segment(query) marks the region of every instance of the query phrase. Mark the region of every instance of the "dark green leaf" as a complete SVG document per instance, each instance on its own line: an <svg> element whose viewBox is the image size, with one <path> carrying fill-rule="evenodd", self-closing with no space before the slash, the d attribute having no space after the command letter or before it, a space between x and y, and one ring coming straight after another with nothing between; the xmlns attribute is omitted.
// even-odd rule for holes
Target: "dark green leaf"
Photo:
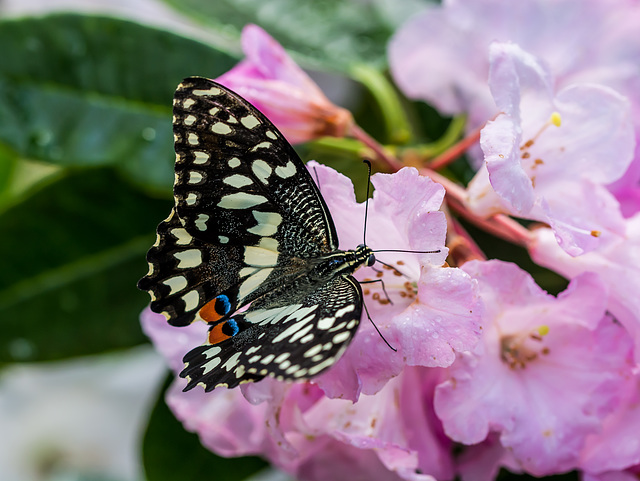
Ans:
<svg viewBox="0 0 640 481"><path fill-rule="evenodd" d="M386 45L395 28L411 14L429 3L422 1L401 2L386 0L359 2L348 0L272 0L268 2L261 0L217 0L213 2L206 0L165 0L170 4L226 35L238 37L243 26L249 23L259 24L286 48L297 54L296 58L308 67L321 67L326 69L347 71L353 64L365 63L381 68L386 65Z"/></svg>
<svg viewBox="0 0 640 481"><path fill-rule="evenodd" d="M163 392L160 396L152 413L144 439L143 452L143 460L148 481L203 480L228 481L241 481L267 466L266 462L257 457L229 458L223 458L215 455L202 446L196 434L187 432L179 421L175 418L166 405Z"/></svg>
<svg viewBox="0 0 640 481"><path fill-rule="evenodd" d="M0 50L4 53L0 68L0 143L15 152L16 156L70 166L118 165L125 174L138 183L151 188L168 190L172 184L174 155L172 146L171 119L172 96L177 84L189 75L218 76L237 63L235 59L208 46L170 33L115 19L70 15L55 15L46 17L0 21Z"/></svg>
<svg viewBox="0 0 640 481"><path fill-rule="evenodd" d="M135 345L145 340L137 321L139 313L149 301L147 294L136 290L135 283L146 271L145 252L153 242L155 225L170 212L170 201L151 199L135 191L109 170L99 169L72 174L42 189L22 203L17 205L0 215L0 230L2 234L3 274L0 278L0 318L3 334L0 346L0 362L20 360L40 361L101 352L105 350Z"/></svg>

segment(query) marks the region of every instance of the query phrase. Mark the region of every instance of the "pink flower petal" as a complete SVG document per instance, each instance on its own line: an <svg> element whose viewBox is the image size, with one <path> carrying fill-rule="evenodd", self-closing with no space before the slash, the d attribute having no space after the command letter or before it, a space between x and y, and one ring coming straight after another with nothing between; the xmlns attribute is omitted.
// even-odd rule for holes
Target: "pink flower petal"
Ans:
<svg viewBox="0 0 640 481"><path fill-rule="evenodd" d="M235 67L218 78L217 81L238 93L264 113L282 132L291 143L305 142L323 135L344 136L353 121L351 114L346 110L331 103L319 88L297 64L292 60L281 46L261 28L255 25L247 25L242 32L242 45L246 58Z"/></svg>
<svg viewBox="0 0 640 481"><path fill-rule="evenodd" d="M526 472L538 476L575 468L586 436L597 431L604 416L612 410L619 398L622 383L630 371L629 357L631 350L629 339L625 331L605 316L606 289L596 276L587 275L575 280L565 292L555 298L542 291L525 272L512 265L497 261L479 262L471 261L462 269L478 280L487 315L487 321L493 323L486 328L483 347L472 353L462 355L450 369L450 379L436 388L435 407L448 436L457 441L469 444L480 442L492 431L501 432L501 444L510 450Z"/></svg>

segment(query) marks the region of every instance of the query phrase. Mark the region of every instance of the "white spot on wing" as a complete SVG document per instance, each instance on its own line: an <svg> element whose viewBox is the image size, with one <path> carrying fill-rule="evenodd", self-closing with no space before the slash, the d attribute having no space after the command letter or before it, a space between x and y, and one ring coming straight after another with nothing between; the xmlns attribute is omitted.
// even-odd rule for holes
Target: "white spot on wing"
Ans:
<svg viewBox="0 0 640 481"><path fill-rule="evenodd" d="M254 274L249 277L244 281L240 287L239 292L240 298L244 298L259 287L274 269L268 268L265 269L260 269Z"/></svg>
<svg viewBox="0 0 640 481"><path fill-rule="evenodd" d="M177 239L176 242L177 245L186 245L190 244L193 239L191 235L183 228L176 228L171 230L171 234Z"/></svg>
<svg viewBox="0 0 640 481"><path fill-rule="evenodd" d="M196 117L193 115L188 115L184 120L184 124L189 126L194 124L196 120Z"/></svg>
<svg viewBox="0 0 640 481"><path fill-rule="evenodd" d="M197 145L199 144L199 140L197 135L193 133L189 133L188 138L188 140L189 144L193 145Z"/></svg>
<svg viewBox="0 0 640 481"><path fill-rule="evenodd" d="M236 188L240 188L252 184L252 180L248 177L243 175L238 174L234 174L223 179L223 182L226 184Z"/></svg>
<svg viewBox="0 0 640 481"><path fill-rule="evenodd" d="M244 261L247 265L254 266L273 266L277 265L278 253L269 249L265 249L257 246L245 246Z"/></svg>
<svg viewBox="0 0 640 481"><path fill-rule="evenodd" d="M226 369L228 372L238 364L239 358L241 356L242 352L237 352L227 360L222 366L222 368Z"/></svg>
<svg viewBox="0 0 640 481"><path fill-rule="evenodd" d="M218 237L219 242L223 244L225 244L229 242L229 237L220 235Z"/></svg>
<svg viewBox="0 0 640 481"><path fill-rule="evenodd" d="M195 100L191 99L185 99L183 103L183 107L186 109L190 108L194 103L195 105Z"/></svg>
<svg viewBox="0 0 640 481"><path fill-rule="evenodd" d="M200 96L216 96L221 94L221 90L220 89L215 87L211 87L211 88L204 90L206 89L195 89L192 91L193 95Z"/></svg>
<svg viewBox="0 0 640 481"><path fill-rule="evenodd" d="M201 231L205 231L207 228L206 223L209 219L209 215L205 214L199 214L195 221L196 228L197 228Z"/></svg>
<svg viewBox="0 0 640 481"><path fill-rule="evenodd" d="M284 166L280 166L276 167L275 171L276 175L284 179L288 178L292 176L296 173L297 170L295 165L292 161L288 161L288 163Z"/></svg>
<svg viewBox="0 0 640 481"><path fill-rule="evenodd" d="M328 358L322 362L313 366L308 369L308 376L312 376L318 373L324 369L330 366L334 363L335 358Z"/></svg>
<svg viewBox="0 0 640 481"><path fill-rule="evenodd" d="M275 355L275 354L272 353L264 357L260 362L265 365L269 364L274 359Z"/></svg>
<svg viewBox="0 0 640 481"><path fill-rule="evenodd" d="M256 117L252 115L248 115L240 119L241 123L247 128L252 129L261 123L259 121Z"/></svg>
<svg viewBox="0 0 640 481"><path fill-rule="evenodd" d="M236 157L234 157L228 160L228 164L230 168L236 168L241 165L241 160Z"/></svg>
<svg viewBox="0 0 640 481"><path fill-rule="evenodd" d="M292 343L295 342L299 339L308 334L310 330L314 328L313 324L309 323L305 327L292 335L290 340L288 341Z"/></svg>
<svg viewBox="0 0 640 481"><path fill-rule="evenodd" d="M254 152L262 148L268 148L272 146L271 142L267 141L263 141L252 148L250 151Z"/></svg>
<svg viewBox="0 0 640 481"><path fill-rule="evenodd" d="M204 164L208 162L209 158L209 154L206 153L201 151L196 151L194 152L195 158L193 162L195 164Z"/></svg>
<svg viewBox="0 0 640 481"><path fill-rule="evenodd" d="M273 131L269 130L266 132L266 136L274 140L278 138L277 137L275 133Z"/></svg>
<svg viewBox="0 0 640 481"><path fill-rule="evenodd" d="M272 212L266 212L254 211L253 215L259 224L246 230L249 232L261 236L270 236L276 233L279 225L282 221L282 217L280 214Z"/></svg>
<svg viewBox="0 0 640 481"><path fill-rule="evenodd" d="M223 197L222 198L217 205L222 208L231 209L245 209L267 202L267 200L264 196L240 192L229 194Z"/></svg>
<svg viewBox="0 0 640 481"><path fill-rule="evenodd" d="M272 168L268 164L268 163L261 159L258 159L253 162L251 167L254 174L263 184L268 184L268 179L272 172Z"/></svg>
<svg viewBox="0 0 640 481"><path fill-rule="evenodd" d="M326 317L319 320L317 325L318 329L323 330L325 330L330 329L333 325L335 321L335 317Z"/></svg>
<svg viewBox="0 0 640 481"><path fill-rule="evenodd" d="M232 130L230 126L223 122L216 122L211 128L211 129L214 133L222 135L226 135L232 132Z"/></svg>
<svg viewBox="0 0 640 481"><path fill-rule="evenodd" d="M194 205L197 201L197 196L196 194L192 192L193 193L189 193L185 199L187 205Z"/></svg>
<svg viewBox="0 0 640 481"><path fill-rule="evenodd" d="M185 305L185 311L189 311L193 310L198 307L199 303L199 298L200 300L199 293L195 290L193 290L182 296L182 300L184 301Z"/></svg>
<svg viewBox="0 0 640 481"><path fill-rule="evenodd" d="M211 371L221 363L221 359L219 357L215 357L206 362L203 366L204 370L203 371L203 375L206 374Z"/></svg>
<svg viewBox="0 0 640 481"><path fill-rule="evenodd" d="M345 341L350 338L351 334L351 333L347 331L343 331L335 335L332 340L334 344L339 344Z"/></svg>
<svg viewBox="0 0 640 481"><path fill-rule="evenodd" d="M188 283L187 279L183 276L177 276L166 279L161 282L170 288L169 296L170 295L174 294L182 290L187 287Z"/></svg>
<svg viewBox="0 0 640 481"><path fill-rule="evenodd" d="M196 249L190 249L185 251L175 252L173 255L179 262L177 267L181 269L193 268L199 266L202 262L202 254L200 250Z"/></svg>
<svg viewBox="0 0 640 481"><path fill-rule="evenodd" d="M192 184L196 184L200 183L203 179L203 175L199 172L195 171L190 171L189 174L189 181L188 183Z"/></svg>

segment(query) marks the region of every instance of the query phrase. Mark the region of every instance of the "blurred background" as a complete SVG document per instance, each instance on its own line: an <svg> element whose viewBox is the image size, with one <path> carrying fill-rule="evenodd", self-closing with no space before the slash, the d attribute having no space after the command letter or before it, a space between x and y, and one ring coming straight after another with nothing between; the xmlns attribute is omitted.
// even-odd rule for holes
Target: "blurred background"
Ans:
<svg viewBox="0 0 640 481"><path fill-rule="evenodd" d="M287 479L258 459L223 460L203 449L194 434L187 433L166 408L161 396L171 376L140 330L139 315L149 297L134 286L147 271L144 255L155 239L154 229L170 210L174 158L171 129L171 100L175 87L185 76L200 75L215 78L233 66L242 57L238 35L245 23L258 23L283 44L312 75L332 101L353 111L359 123L382 142L387 141L369 93L346 73L357 62L384 71L386 42L398 25L429 2L417 0L326 1L263 0L3 0L0 5L0 241L2 248L0 287L0 481L150 481L167 479L268 480ZM330 145L319 142L298 147L304 161L312 157L348 173L354 164L360 197L365 186L363 171L352 156L332 151ZM449 123L423 104L414 108L423 140L438 139Z"/></svg>

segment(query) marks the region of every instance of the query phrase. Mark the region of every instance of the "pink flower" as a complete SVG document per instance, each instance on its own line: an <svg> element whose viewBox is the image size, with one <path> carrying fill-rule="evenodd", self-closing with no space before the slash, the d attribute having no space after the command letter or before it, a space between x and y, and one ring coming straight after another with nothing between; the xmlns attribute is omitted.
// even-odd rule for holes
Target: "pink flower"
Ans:
<svg viewBox="0 0 640 481"><path fill-rule="evenodd" d="M405 168L394 174L377 174L371 178L376 190L369 204L367 243L372 249L441 250L437 254L379 253L376 258L394 268L384 267L377 273L371 269L360 269L355 276L362 282L381 278L393 304L389 303L379 283L363 284L364 299L373 320L388 342L399 351L391 351L364 315L358 332L346 353L331 370L317 379L317 383L329 397L337 397L356 401L361 393L374 394L391 378L400 373L405 366L447 367L455 360L455 353L470 349L477 343L481 333L479 303L474 284L468 275L460 269L442 268L447 252L444 246L446 223L443 213L439 211L444 193L442 186L418 174L414 168ZM362 242L364 211L364 204L357 204L350 180L330 168L311 162L307 165L317 177L321 190L335 221L342 248L350 248Z"/></svg>
<svg viewBox="0 0 640 481"><path fill-rule="evenodd" d="M640 372L637 372L626 381L621 402L614 412L605 418L601 432L589 436L581 455L580 467L586 472L593 474L599 474L621 470L635 466L640 467L640 400Z"/></svg>
<svg viewBox="0 0 640 481"><path fill-rule="evenodd" d="M247 25L242 31L242 45L246 58L228 72L219 77L217 81L236 92L253 104L271 120L291 143L301 143L323 136L342 136L347 133L353 121L351 114L346 110L331 103L319 88L274 39L257 25Z"/></svg>
<svg viewBox="0 0 640 481"><path fill-rule="evenodd" d="M635 34L640 27L640 6L635 2L624 0L522 0L516 2L506 2L502 0L444 0L441 6L431 6L410 20L396 32L389 46L389 57L392 74L398 85L409 97L427 100L445 114L469 113L471 128L480 125L497 113L486 81L489 73L489 45L493 42L512 42L544 61L556 78L558 89L576 82L597 82L611 87L640 101L640 89L638 89L637 63L640 58L640 38Z"/></svg>
<svg viewBox="0 0 640 481"><path fill-rule="evenodd" d="M485 156L485 163L468 187L469 203L476 213L487 216L499 212L544 222L552 227L560 245L572 256L597 248L600 243L597 233L605 229L620 233L624 230L623 218L609 213L617 208L617 203L605 186L619 178L625 173L633 158L634 136L627 101L611 89L595 85L571 85L554 95L551 75L536 58L512 44L495 44L491 46L491 67L489 81L498 108L503 112L483 129L481 143Z"/></svg>
<svg viewBox="0 0 640 481"><path fill-rule="evenodd" d="M605 315L606 288L596 275L587 274L574 279L565 292L556 298L541 290L529 275L514 265L498 261L471 261L462 268L478 281L487 316L485 334L482 342L473 353L462 354L449 370L449 379L436 388L435 408L448 436L459 443L472 444L481 442L492 432L500 432L500 444L509 450L522 469L537 477L575 468L587 436L598 431L602 419L614 408L630 369L631 343L626 332Z"/></svg>
<svg viewBox="0 0 640 481"><path fill-rule="evenodd" d="M610 288L607 308L628 331L635 340L636 350L636 359L640 360L640 279L640 214L635 214L632 218L626 219L622 235L607 231L602 232L603 243L597 251L584 254L578 257L571 257L558 247L553 233L547 228L538 229L533 232L533 239L529 248L530 254L535 262L551 269L571 279L585 272L596 272ZM615 211L610 211L611 215L616 215Z"/></svg>
<svg viewBox="0 0 640 481"><path fill-rule="evenodd" d="M637 68L640 60L640 3L627 0L520 0L513 2L498 0L444 0L441 6L431 6L410 20L395 33L388 50L391 72L397 84L407 96L428 101L443 113L452 115L466 112L469 118L467 129L471 131L498 114L487 80L490 69L489 45L493 42L512 42L533 55L546 65L555 78L554 87L559 92L572 84L595 83L612 88L630 100L636 135L640 133L640 79ZM640 180L640 144L636 151L635 160L625 175L608 188L621 200L629 200L629 189L636 189ZM624 208L631 213L640 210L640 202ZM473 155L480 164L480 151L474 151ZM612 155L604 164L616 158Z"/></svg>
<svg viewBox="0 0 640 481"><path fill-rule="evenodd" d="M380 269L380 277L373 269L360 269L357 276L381 278L394 305L390 304L377 284L363 285L369 311L385 338L399 350L396 354L384 343L368 320L363 320L353 341L344 355L328 372L308 382L286 383L269 378L231 390L218 388L209 394L197 389L182 394L183 380L177 380L168 394L167 402L188 430L196 431L206 447L224 456L255 454L266 457L275 465L304 480L345 479L444 481L454 478L451 442L446 437L432 407L435 386L442 381L443 371L418 366L449 366L459 352L477 344L480 333L480 309L474 281L460 269L439 267L446 257L444 216L438 209L443 197L443 187L419 175L415 169L404 169L393 175L378 174L371 179L376 189L369 206L368 244L373 248L440 250L435 254L379 253L380 260L396 267ZM362 242L364 205L356 203L351 181L333 170L311 162L309 167L329 204L343 248L352 247ZM195 324L184 328L170 327L163 317L144 311L141 319L145 331L177 372L182 368L180 361L183 354L204 341L207 326Z"/></svg>
<svg viewBox="0 0 640 481"><path fill-rule="evenodd" d="M583 481L637 481L640 474L640 464L627 470L619 471L612 471L596 474L586 473L582 476Z"/></svg>

